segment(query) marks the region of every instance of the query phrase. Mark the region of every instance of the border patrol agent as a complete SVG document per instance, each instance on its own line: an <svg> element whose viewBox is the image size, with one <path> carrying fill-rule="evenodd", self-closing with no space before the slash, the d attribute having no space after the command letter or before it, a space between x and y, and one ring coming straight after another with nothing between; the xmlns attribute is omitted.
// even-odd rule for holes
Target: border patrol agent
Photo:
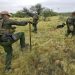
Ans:
<svg viewBox="0 0 75 75"><path fill-rule="evenodd" d="M71 32L72 36L75 35L75 12L73 12L71 16L71 17L68 18L66 22L67 26L67 32L66 36L68 36Z"/></svg>
<svg viewBox="0 0 75 75"><path fill-rule="evenodd" d="M0 14L2 19L0 20L2 20L2 24L0 30L0 45L3 46L4 49L6 53L6 57L5 66L5 72L7 70L8 72L11 68L11 64L12 56L13 49L12 48L12 44L18 40L20 40L20 45L22 50L26 50L25 49L27 46L26 42L25 44L25 40L24 33L23 32L19 32L15 34L13 33L15 28L11 26L13 25L24 26L28 24L29 23L31 22L27 21L17 21L9 19L11 15L6 11L2 11Z"/></svg>
<svg viewBox="0 0 75 75"><path fill-rule="evenodd" d="M34 30L32 31L37 33L37 26L39 18L37 13L33 15L33 24Z"/></svg>
<svg viewBox="0 0 75 75"><path fill-rule="evenodd" d="M71 33L73 37L75 34L75 12L73 12L71 16L67 18L66 23L67 24L63 23L61 24L63 25L59 25L55 28L59 29L57 28L63 28L66 24L67 26L67 30L66 37L68 37Z"/></svg>
<svg viewBox="0 0 75 75"><path fill-rule="evenodd" d="M34 29L31 31L37 33L37 23L38 25L39 16L37 12L34 12L32 13L28 11L27 10L26 14L31 17L33 18L33 20L32 24Z"/></svg>

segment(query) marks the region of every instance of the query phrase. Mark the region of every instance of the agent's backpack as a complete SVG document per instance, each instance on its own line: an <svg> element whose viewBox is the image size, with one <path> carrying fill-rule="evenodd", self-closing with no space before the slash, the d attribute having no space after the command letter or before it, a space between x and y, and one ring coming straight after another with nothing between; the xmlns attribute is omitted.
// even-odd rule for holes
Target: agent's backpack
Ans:
<svg viewBox="0 0 75 75"><path fill-rule="evenodd" d="M0 36L3 32L2 26L3 22L3 19L0 19Z"/></svg>
<svg viewBox="0 0 75 75"><path fill-rule="evenodd" d="M2 29L3 19L0 19L0 29Z"/></svg>
<svg viewBox="0 0 75 75"><path fill-rule="evenodd" d="M6 30L2 27L3 21L3 19L0 19L0 35L4 34L5 32L6 34Z"/></svg>

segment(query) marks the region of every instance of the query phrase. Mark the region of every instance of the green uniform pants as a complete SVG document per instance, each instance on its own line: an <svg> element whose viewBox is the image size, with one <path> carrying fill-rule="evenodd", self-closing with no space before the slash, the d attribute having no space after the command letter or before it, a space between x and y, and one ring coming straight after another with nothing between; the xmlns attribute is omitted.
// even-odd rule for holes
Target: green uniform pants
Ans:
<svg viewBox="0 0 75 75"><path fill-rule="evenodd" d="M20 42L21 48L25 47L25 40L24 33L22 32L18 32L20 33L13 34L11 38L12 39L5 37L0 39L3 41L0 41L0 43L3 47L6 53L6 57L5 66L5 70L7 70L8 68L8 71L11 67L12 54L13 50L12 48L12 44L18 40L20 40Z"/></svg>
<svg viewBox="0 0 75 75"><path fill-rule="evenodd" d="M33 23L34 30L32 31L37 32L37 23Z"/></svg>

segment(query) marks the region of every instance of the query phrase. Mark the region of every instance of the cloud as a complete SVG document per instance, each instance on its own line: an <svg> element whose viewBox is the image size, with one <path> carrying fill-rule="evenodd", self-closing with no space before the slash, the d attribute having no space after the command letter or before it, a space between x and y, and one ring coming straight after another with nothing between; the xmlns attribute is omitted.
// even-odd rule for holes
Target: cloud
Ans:
<svg viewBox="0 0 75 75"><path fill-rule="evenodd" d="M47 1L42 3L42 5L51 9L52 9L57 12L68 12L75 11L75 1L73 0L69 1L71 0L62 0L64 1L58 0L55 0L51 1Z"/></svg>
<svg viewBox="0 0 75 75"><path fill-rule="evenodd" d="M7 10L11 12L12 12L22 9L24 7L26 7L37 4L38 3L44 2L44 0L0 0L0 11Z"/></svg>
<svg viewBox="0 0 75 75"><path fill-rule="evenodd" d="M14 12L20 10L24 7L29 7L38 3L42 4L45 8L46 7L53 9L55 11L61 12L65 12L66 10L66 12L73 11L75 10L74 6L75 8L75 0L0 0L0 11L6 10L10 12Z"/></svg>

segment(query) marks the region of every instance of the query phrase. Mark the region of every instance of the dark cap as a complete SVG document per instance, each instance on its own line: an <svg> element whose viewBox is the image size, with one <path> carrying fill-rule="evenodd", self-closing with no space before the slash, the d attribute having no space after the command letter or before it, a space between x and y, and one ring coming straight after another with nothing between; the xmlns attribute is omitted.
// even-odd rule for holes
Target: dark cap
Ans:
<svg viewBox="0 0 75 75"><path fill-rule="evenodd" d="M73 13L72 11L72 16L75 16L75 10Z"/></svg>

